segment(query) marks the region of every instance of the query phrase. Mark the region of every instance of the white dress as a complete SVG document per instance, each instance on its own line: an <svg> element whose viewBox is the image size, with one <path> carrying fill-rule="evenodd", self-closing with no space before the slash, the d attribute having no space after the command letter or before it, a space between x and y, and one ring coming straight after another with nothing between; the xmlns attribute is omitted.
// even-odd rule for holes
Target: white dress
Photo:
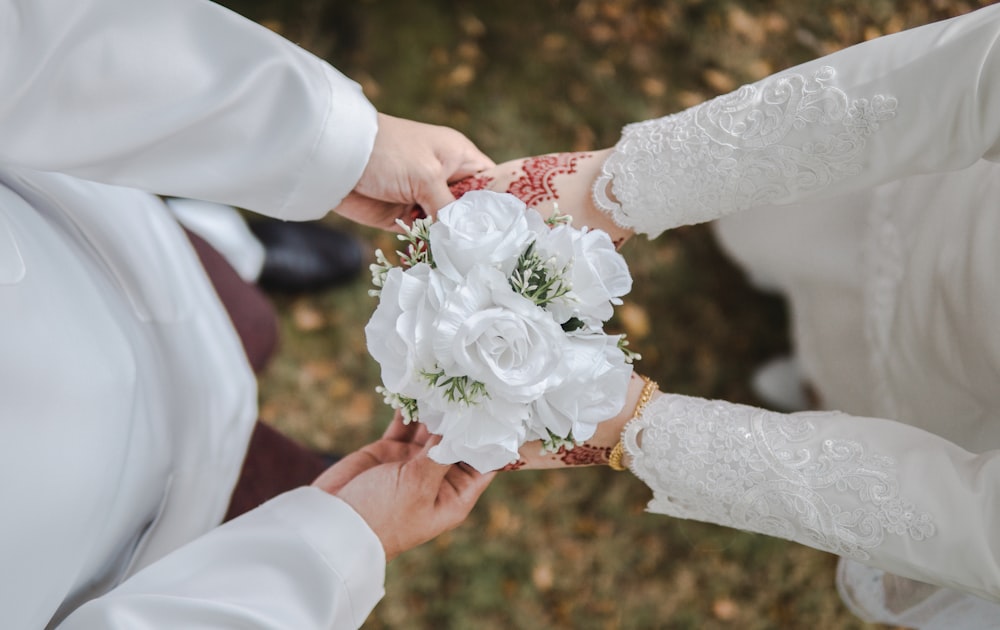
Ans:
<svg viewBox="0 0 1000 630"><path fill-rule="evenodd" d="M848 603L869 620L926 627L1000 628L1000 592L1000 318L1000 45L999 6L866 43L797 67L675 115L628 126L595 187L595 200L623 225L651 235L676 226L723 218L715 228L724 248L752 274L788 295L797 357L831 412L783 414L727 403L666 394L624 431L635 473L654 489L651 511L714 522L791 539L841 555L840 587Z"/></svg>
<svg viewBox="0 0 1000 630"><path fill-rule="evenodd" d="M347 504L313 487L292 491L222 527L216 527L225 512L256 417L256 385L237 337L191 246L157 193L230 203L288 219L321 217L353 188L367 161L376 131L375 111L354 84L325 63L266 30L214 4L197 0L0 0L0 514L0 624L5 628L337 628L359 626L382 595L385 555L375 534Z"/></svg>

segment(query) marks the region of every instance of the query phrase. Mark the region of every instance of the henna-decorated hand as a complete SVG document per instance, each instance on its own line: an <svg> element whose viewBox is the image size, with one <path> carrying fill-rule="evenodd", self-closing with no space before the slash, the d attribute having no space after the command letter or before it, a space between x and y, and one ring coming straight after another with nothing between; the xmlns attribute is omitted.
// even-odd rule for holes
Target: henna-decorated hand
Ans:
<svg viewBox="0 0 1000 630"><path fill-rule="evenodd" d="M514 194L529 206L538 210L543 217L548 217L556 207L563 213L573 217L575 228L585 226L606 231L618 247L634 234L629 230L620 227L608 216L594 206L591 190L605 160L610 155L611 149L601 151L573 153L555 153L509 161L452 184L451 191L457 197L471 190L483 189Z"/></svg>

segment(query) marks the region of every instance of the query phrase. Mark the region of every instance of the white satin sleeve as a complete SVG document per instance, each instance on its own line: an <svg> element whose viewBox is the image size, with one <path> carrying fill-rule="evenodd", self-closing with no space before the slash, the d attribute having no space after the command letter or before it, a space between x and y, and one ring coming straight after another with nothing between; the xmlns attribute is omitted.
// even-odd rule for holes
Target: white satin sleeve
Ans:
<svg viewBox="0 0 1000 630"><path fill-rule="evenodd" d="M58 172L161 194L217 201L288 219L318 218L330 210L354 187L368 160L376 130L376 112L355 84L326 63L270 31L207 0L0 0L0 165Z"/></svg>
<svg viewBox="0 0 1000 630"><path fill-rule="evenodd" d="M254 629L294 628L300 630L360 627L383 594L385 555L379 539L360 516L344 502L312 487L290 491L193 541L139 572L110 592L79 607L57 626L61 630L140 630L160 628L211 629L225 628Z"/></svg>
<svg viewBox="0 0 1000 630"><path fill-rule="evenodd" d="M784 538L860 561L899 575L1000 601L1000 501L1000 451L975 455L931 433L890 420L856 417L839 412L777 413L738 404L667 394L652 401L640 416L627 425L622 438L634 473L654 491L648 510L680 518L699 520Z"/></svg>
<svg viewBox="0 0 1000 630"><path fill-rule="evenodd" d="M676 114L627 126L594 185L594 202L622 226L654 236L669 228L712 220L758 205L809 201L863 189L910 175L961 169L983 158L997 160L1000 150L1000 8L997 4L970 14L866 42L782 72Z"/></svg>

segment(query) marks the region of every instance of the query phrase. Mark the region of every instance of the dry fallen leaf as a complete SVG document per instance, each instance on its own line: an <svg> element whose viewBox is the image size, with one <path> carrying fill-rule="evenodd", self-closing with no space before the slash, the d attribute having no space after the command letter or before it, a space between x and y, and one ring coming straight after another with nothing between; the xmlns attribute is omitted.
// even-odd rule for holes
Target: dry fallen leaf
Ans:
<svg viewBox="0 0 1000 630"><path fill-rule="evenodd" d="M349 395L355 388L355 382L351 379L344 376L339 376L331 379L327 387L327 395L333 398L343 398Z"/></svg>
<svg viewBox="0 0 1000 630"><path fill-rule="evenodd" d="M767 61L763 59L756 59L747 64L746 69L747 72L752 79L757 80L762 79L774 73L774 67Z"/></svg>
<svg viewBox="0 0 1000 630"><path fill-rule="evenodd" d="M547 591L552 588L554 581L554 575L551 565L547 563L540 563L535 566L532 571L532 581L536 588L541 591Z"/></svg>
<svg viewBox="0 0 1000 630"><path fill-rule="evenodd" d="M364 426L371 423L373 415L375 402L372 396L366 393L358 392L352 396L345 406L341 409L340 418L346 425L354 427Z"/></svg>
<svg viewBox="0 0 1000 630"><path fill-rule="evenodd" d="M462 87L466 86L472 82L475 79L476 73L473 67L467 64L461 64L452 69L448 76L448 83L453 86Z"/></svg>
<svg viewBox="0 0 1000 630"><path fill-rule="evenodd" d="M478 17L471 15L463 15L459 21L461 30L467 35L475 38L482 37L486 32L486 26Z"/></svg>
<svg viewBox="0 0 1000 630"><path fill-rule="evenodd" d="M754 46L761 46L766 40L766 36L765 29L761 21L756 18L740 7L734 6L728 11L728 20L730 29L741 36Z"/></svg>
<svg viewBox="0 0 1000 630"><path fill-rule="evenodd" d="M516 516L507 505L503 504L490 505L488 516L488 520L487 531L493 535L500 534L515 534L521 529L521 521L520 517Z"/></svg>
<svg viewBox="0 0 1000 630"><path fill-rule="evenodd" d="M300 372L299 379L300 387L307 387L322 381L326 381L332 378L338 372L337 367L334 362L328 359L313 359L303 363Z"/></svg>
<svg viewBox="0 0 1000 630"><path fill-rule="evenodd" d="M706 100L706 96L699 92L685 90L677 93L677 99L681 106L685 108L693 107L701 103Z"/></svg>
<svg viewBox="0 0 1000 630"><path fill-rule="evenodd" d="M648 336L651 327L649 317L647 312L641 305L629 302L622 305L618 310L618 316L627 335L634 340L638 340Z"/></svg>
<svg viewBox="0 0 1000 630"><path fill-rule="evenodd" d="M558 52L563 50L567 45L568 41L566 36L560 33L547 33L542 37L541 44L542 49L547 52Z"/></svg>
<svg viewBox="0 0 1000 630"><path fill-rule="evenodd" d="M712 607L713 616L722 621L730 621L736 618L739 610L738 605L732 600L728 598L722 598L714 600Z"/></svg>
<svg viewBox="0 0 1000 630"><path fill-rule="evenodd" d="M325 327L326 321L321 311L315 307L312 303L307 300L298 300L291 305L292 322L297 331L304 332L315 332Z"/></svg>
<svg viewBox="0 0 1000 630"><path fill-rule="evenodd" d="M649 97L661 97L667 92L667 86L666 82L658 78L648 77L643 79L640 85L642 92Z"/></svg>
<svg viewBox="0 0 1000 630"><path fill-rule="evenodd" d="M704 71L702 76L705 83L715 91L721 94L733 91L738 86L731 76L717 69L709 68Z"/></svg>

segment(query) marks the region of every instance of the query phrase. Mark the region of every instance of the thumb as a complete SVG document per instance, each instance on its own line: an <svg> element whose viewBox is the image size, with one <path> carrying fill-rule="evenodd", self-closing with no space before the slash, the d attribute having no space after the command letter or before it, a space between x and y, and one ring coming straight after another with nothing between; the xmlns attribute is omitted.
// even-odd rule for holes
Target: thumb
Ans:
<svg viewBox="0 0 1000 630"><path fill-rule="evenodd" d="M461 463L456 465L448 473L447 480L455 489L459 497L464 501L470 504L470 508L497 475L497 471L482 473L467 464Z"/></svg>

